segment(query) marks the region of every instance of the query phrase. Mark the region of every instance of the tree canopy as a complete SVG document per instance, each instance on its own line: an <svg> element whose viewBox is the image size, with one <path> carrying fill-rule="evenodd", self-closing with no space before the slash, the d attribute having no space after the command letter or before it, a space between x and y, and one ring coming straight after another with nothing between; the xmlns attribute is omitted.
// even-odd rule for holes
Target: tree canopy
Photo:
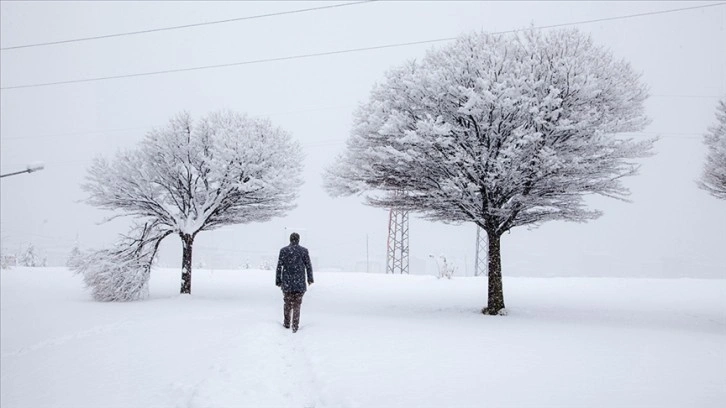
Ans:
<svg viewBox="0 0 726 408"><path fill-rule="evenodd" d="M299 144L292 141L290 135L267 121L229 112L216 112L194 123L188 113L183 113L170 120L167 126L148 133L138 148L120 152L112 162L98 157L89 170L88 181L82 186L90 195L88 203L101 208L118 211L125 215L156 220L159 228L185 234L192 234L226 225L267 220L285 213L293 208L299 184L302 159Z"/></svg>

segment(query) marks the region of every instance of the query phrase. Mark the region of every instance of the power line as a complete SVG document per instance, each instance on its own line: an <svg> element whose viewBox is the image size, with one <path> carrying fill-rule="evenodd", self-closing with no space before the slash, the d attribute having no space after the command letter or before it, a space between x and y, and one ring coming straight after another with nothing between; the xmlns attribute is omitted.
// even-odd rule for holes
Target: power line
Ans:
<svg viewBox="0 0 726 408"><path fill-rule="evenodd" d="M220 24L234 22L278 16L294 14L349 6L373 2L379 0L365 0L351 3L348 3L301 9L242 17L205 22L149 29L143 30L103 35L64 40L27 44L0 48L1 52L2 51L62 44L110 38L133 35L145 34L155 32L183 29L208 25Z"/></svg>
<svg viewBox="0 0 726 408"><path fill-rule="evenodd" d="M638 13L629 15L603 18L582 21L577 23L565 23L549 25L535 28L544 29L562 27L577 24L585 24L624 19L671 13L704 8L721 6L726 5L726 2L722 2L713 4L672 9L659 11ZM520 30L513 30L508 32L522 31Z"/></svg>
<svg viewBox="0 0 726 408"><path fill-rule="evenodd" d="M220 68L301 59L383 49L450 41L458 37L443 38L383 45L340 50L263 59L253 60L231 63L172 69L139 73L72 80L0 87L0 90L41 87L59 85L92 82L106 80L146 76ZM550 25L533 27L522 29L516 29L489 33L493 35L507 34L536 29L545 29L607 21L678 12L726 5L726 2L713 4L681 8L613 17Z"/></svg>
<svg viewBox="0 0 726 408"><path fill-rule="evenodd" d="M674 95L661 94L657 95L651 95L651 97L672 98L699 98L710 99L717 98L715 99L721 98L721 96L715 95Z"/></svg>
<svg viewBox="0 0 726 408"><path fill-rule="evenodd" d="M0 87L1 90L40 87L56 85L80 83L106 80L145 76L201 70L207 69L246 65L307 58L349 53L379 49L390 48L412 45L454 40L455 36L451 38L428 40L412 42L359 48L306 54L264 59L245 61L233 63L211 65L195 67L174 69L122 75L91 78L34 84Z"/></svg>

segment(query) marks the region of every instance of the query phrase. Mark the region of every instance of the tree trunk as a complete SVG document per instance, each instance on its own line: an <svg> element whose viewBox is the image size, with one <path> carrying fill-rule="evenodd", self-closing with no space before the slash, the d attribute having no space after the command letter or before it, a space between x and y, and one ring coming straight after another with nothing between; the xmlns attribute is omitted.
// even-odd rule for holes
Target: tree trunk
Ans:
<svg viewBox="0 0 726 408"><path fill-rule="evenodd" d="M192 248L194 237L194 235L188 234L180 234L182 240L183 246L182 273L181 289L180 294L190 294L191 292L192 261Z"/></svg>
<svg viewBox="0 0 726 408"><path fill-rule="evenodd" d="M503 293L501 266L500 241L500 236L488 232L488 302L487 307L482 310L482 313L492 315L498 315L505 307Z"/></svg>

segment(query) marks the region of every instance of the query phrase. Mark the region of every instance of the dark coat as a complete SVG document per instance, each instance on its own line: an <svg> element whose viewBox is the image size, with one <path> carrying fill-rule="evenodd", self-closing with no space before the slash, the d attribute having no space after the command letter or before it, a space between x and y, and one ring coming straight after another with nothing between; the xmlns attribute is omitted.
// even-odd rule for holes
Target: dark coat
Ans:
<svg viewBox="0 0 726 408"><path fill-rule="evenodd" d="M276 271L276 285L281 287L283 292L299 292L304 293L307 288L305 280L307 273L307 283L313 284L313 272L308 250L298 244L291 244L285 247L281 248Z"/></svg>

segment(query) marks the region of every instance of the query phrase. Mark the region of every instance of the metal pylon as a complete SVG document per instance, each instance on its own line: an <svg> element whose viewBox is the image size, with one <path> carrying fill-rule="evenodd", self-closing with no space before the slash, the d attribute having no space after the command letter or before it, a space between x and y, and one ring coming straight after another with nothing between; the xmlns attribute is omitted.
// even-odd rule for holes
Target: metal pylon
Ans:
<svg viewBox="0 0 726 408"><path fill-rule="evenodd" d="M476 247L474 271L474 276L484 275L488 275L488 237L485 231L480 227L476 226L477 229L476 234Z"/></svg>
<svg viewBox="0 0 726 408"><path fill-rule="evenodd" d="M387 264L386 273L409 273L409 212L404 210L390 209L387 245Z"/></svg>

